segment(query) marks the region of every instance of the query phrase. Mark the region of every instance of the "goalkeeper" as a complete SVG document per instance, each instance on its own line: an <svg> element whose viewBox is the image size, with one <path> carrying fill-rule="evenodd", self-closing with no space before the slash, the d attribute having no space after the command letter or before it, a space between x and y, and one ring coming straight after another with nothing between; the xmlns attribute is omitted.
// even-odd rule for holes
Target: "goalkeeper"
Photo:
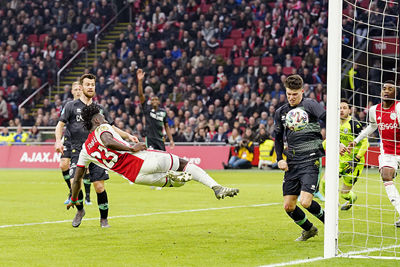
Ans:
<svg viewBox="0 0 400 267"><path fill-rule="evenodd" d="M363 171L365 162L365 154L369 146L368 139L363 139L350 153L347 149L348 144L354 140L360 133L362 129L362 126L360 122L356 121L350 116L351 110L347 99L341 99L340 108L340 155L339 176L343 178L343 183L341 191L341 197L347 201L341 206L341 210L349 210L357 199L357 195L352 190L352 188ZM323 180L321 185L324 193L325 185L325 181ZM325 147L325 140L324 142L324 149Z"/></svg>

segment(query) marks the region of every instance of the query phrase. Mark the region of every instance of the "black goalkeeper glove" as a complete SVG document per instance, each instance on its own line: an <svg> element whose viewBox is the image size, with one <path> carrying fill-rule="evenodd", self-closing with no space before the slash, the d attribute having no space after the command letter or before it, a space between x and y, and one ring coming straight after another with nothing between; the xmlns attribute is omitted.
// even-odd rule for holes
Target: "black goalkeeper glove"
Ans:
<svg viewBox="0 0 400 267"><path fill-rule="evenodd" d="M349 174L353 173L357 165L360 161L362 159L360 159L356 157L354 157L353 161L348 161L346 164L346 165L343 170L344 173Z"/></svg>

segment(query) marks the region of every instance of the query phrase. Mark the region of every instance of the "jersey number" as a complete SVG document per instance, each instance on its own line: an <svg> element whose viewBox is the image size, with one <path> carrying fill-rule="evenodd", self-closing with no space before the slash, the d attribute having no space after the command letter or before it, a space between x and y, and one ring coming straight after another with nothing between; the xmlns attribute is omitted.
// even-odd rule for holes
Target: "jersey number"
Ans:
<svg viewBox="0 0 400 267"><path fill-rule="evenodd" d="M100 152L96 151L92 152L90 155L100 160L102 160L103 163L107 168L112 169L118 159L118 155L115 154L115 153L108 151L105 147L99 146L98 147L98 148Z"/></svg>

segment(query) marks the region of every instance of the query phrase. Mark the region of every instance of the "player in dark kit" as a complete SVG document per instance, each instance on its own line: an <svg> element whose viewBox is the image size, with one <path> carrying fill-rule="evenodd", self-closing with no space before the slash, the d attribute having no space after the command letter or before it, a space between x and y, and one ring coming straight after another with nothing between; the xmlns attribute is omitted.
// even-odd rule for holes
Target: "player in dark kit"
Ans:
<svg viewBox="0 0 400 267"><path fill-rule="evenodd" d="M70 173L70 162L72 151L72 147L70 139L71 137L68 127L67 127L64 133L63 144L64 144L64 148L60 161L60 168L62 172L63 177L69 189L68 199L63 203L65 204L69 204L71 192L71 182L72 184ZM79 82L73 82L71 92L73 96L73 100L76 100L80 98L82 91Z"/></svg>
<svg viewBox="0 0 400 267"><path fill-rule="evenodd" d="M80 99L68 102L62 112L58 123L56 127L56 141L55 148L57 152L63 153L63 145L61 141L62 131L66 123L72 139L70 139L73 151L71 157L72 178L74 176L79 155L83 144L86 140L89 133L85 127L81 116L81 112L86 105L89 105L93 102L92 99L95 95L95 83L96 77L91 74L85 74L81 76L79 83L82 87L82 94ZM88 167L90 180L93 184L96 192L100 214L100 223L101 227L109 227L107 218L108 216L108 201L107 194L104 187L104 180L109 179L108 174L105 170L93 164ZM76 215L72 223L73 227L78 227L85 213L82 204L78 210ZM124 139L137 142L137 138L124 132L113 126L113 127ZM102 114L104 114L108 121L111 122L106 111L102 106L98 105ZM79 201L83 203L83 194L81 190Z"/></svg>
<svg viewBox="0 0 400 267"><path fill-rule="evenodd" d="M285 172L283 183L284 209L287 213L298 225L304 229L301 236L295 241L304 241L318 234L318 230L307 218L306 214L297 205L297 199L300 194L300 204L320 220L324 223L324 211L320 205L313 200L313 194L318 190L320 158L324 155L324 151L322 143L321 129L319 123L321 121L326 122L326 112L322 106L312 99L303 99L303 79L298 75L288 76L284 84L286 88L286 94L288 102L279 108L275 114L275 148L277 156L278 167ZM309 122L298 128L289 127L288 121L292 118L286 115L291 111L291 116L294 114ZM284 137L287 143L288 147L286 152L287 160L283 160L284 141Z"/></svg>
<svg viewBox="0 0 400 267"><path fill-rule="evenodd" d="M170 148L174 148L174 143L172 135L166 119L167 115L165 110L159 107L160 102L157 96L151 97L151 106L148 105L143 92L143 81L145 74L141 69L137 69L138 91L140 99L142 105L142 109L144 113L146 120L146 143L147 147L159 150L166 151L163 136L163 126L170 141Z"/></svg>

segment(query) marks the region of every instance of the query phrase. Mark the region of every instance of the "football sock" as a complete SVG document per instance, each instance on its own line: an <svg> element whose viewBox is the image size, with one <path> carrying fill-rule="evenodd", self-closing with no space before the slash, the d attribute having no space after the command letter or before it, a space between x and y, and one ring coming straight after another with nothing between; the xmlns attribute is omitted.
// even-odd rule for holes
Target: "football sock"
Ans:
<svg viewBox="0 0 400 267"><path fill-rule="evenodd" d="M385 187L388 197L390 201L400 215L400 197L399 193L397 189L393 183L393 181L387 181L389 182L384 182Z"/></svg>
<svg viewBox="0 0 400 267"><path fill-rule="evenodd" d="M193 180L195 180L211 188L214 186L220 185L212 178L202 169L196 165L192 164L193 163L188 163L184 169L184 170L192 175Z"/></svg>
<svg viewBox="0 0 400 267"><path fill-rule="evenodd" d="M294 221L297 224L304 229L304 230L309 231L313 225L307 218L306 214L297 206L296 207L293 211L287 213Z"/></svg>
<svg viewBox="0 0 400 267"><path fill-rule="evenodd" d="M355 203L354 202L356 198L356 194L352 191L347 192L349 193L342 193L341 196L342 198L351 202L351 203Z"/></svg>
<svg viewBox="0 0 400 267"><path fill-rule="evenodd" d="M86 195L90 195L90 191L91 183L89 178L89 174L86 174L84 177L83 181L85 189L85 191Z"/></svg>
<svg viewBox="0 0 400 267"><path fill-rule="evenodd" d="M78 203L80 203L80 205L76 205L76 207L78 210L82 210L83 208L83 193L81 189L78 194Z"/></svg>
<svg viewBox="0 0 400 267"><path fill-rule="evenodd" d="M107 219L108 215L108 199L107 194L105 189L102 193L97 193L97 199L100 213L100 217L103 219Z"/></svg>
<svg viewBox="0 0 400 267"><path fill-rule="evenodd" d="M323 209L322 208L316 201L312 200L311 205L307 208L306 208L307 210L321 221L324 223L324 216L325 214Z"/></svg>
<svg viewBox="0 0 400 267"><path fill-rule="evenodd" d="M70 180L69 170L65 170L67 171L62 171L62 174L65 181L69 189L71 189L71 185Z"/></svg>

